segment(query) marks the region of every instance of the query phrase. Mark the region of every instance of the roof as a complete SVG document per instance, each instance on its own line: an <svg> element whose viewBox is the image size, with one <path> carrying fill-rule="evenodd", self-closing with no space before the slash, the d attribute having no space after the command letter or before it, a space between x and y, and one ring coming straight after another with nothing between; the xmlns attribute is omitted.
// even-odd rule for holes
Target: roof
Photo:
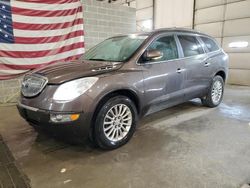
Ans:
<svg viewBox="0 0 250 188"><path fill-rule="evenodd" d="M174 27L176 28L167 28L157 29L150 32L152 34L154 34L164 32L184 32L189 33L196 34L207 35L203 33L202 33L199 31L191 29L185 28L178 28Z"/></svg>
<svg viewBox="0 0 250 188"><path fill-rule="evenodd" d="M210 36L206 34L196 30L185 28L178 28L174 27L176 28L166 28L156 29L151 31L145 32L139 32L134 34L146 34L151 35L167 32L179 32L186 33L197 34L206 36L210 37Z"/></svg>
<svg viewBox="0 0 250 188"><path fill-rule="evenodd" d="M150 31L146 31L142 32L144 31L134 33L130 33L125 35L123 34L115 36L116 37L132 35L146 35L151 36L160 34L170 32L178 32L190 34L196 34L205 36L210 38L212 37L208 35L199 31L191 29L185 28L178 28L174 27L176 28L165 28L157 29Z"/></svg>

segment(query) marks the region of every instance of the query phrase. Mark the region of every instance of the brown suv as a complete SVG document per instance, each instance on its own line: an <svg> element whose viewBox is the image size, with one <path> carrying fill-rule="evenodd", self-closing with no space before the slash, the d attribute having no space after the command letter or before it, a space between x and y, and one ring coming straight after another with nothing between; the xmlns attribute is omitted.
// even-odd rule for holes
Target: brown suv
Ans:
<svg viewBox="0 0 250 188"><path fill-rule="evenodd" d="M88 136L102 148L107 149L114 149L126 143L133 136L138 118L149 114L184 102L196 98L200 98L203 104L210 107L216 107L221 103L223 96L224 84L227 77L228 67L228 57L225 53L210 36L192 30L178 29L162 29L147 33L118 36L106 40L85 53L83 57L76 62L55 64L32 72L23 78L21 96L18 107L20 113L33 127L40 127L56 131L63 130L72 135L82 139Z"/></svg>

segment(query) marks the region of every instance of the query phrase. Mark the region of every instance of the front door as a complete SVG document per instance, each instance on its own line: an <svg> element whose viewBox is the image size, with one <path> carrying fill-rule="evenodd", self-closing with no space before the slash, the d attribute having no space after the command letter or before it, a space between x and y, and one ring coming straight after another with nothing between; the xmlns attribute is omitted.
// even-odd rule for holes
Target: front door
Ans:
<svg viewBox="0 0 250 188"><path fill-rule="evenodd" d="M158 59L152 59L148 61L144 60L143 57L139 61L143 68L145 98L147 102L148 110L148 114L161 110L167 107L175 105L175 104L183 102L184 93L183 92L182 87L184 76L181 71L177 71L182 69L182 65L180 64L178 59L179 55L178 54L178 50L174 36L163 36L153 41L147 49L148 51L152 50L156 50L162 52L162 57Z"/></svg>

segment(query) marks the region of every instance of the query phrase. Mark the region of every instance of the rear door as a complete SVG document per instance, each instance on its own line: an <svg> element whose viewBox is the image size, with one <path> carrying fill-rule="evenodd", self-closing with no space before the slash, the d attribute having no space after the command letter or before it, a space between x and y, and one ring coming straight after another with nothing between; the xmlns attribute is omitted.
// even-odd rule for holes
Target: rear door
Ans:
<svg viewBox="0 0 250 188"><path fill-rule="evenodd" d="M208 57L204 49L196 36L192 35L178 35L179 43L182 49L182 57L183 57L181 61L184 65L185 78L184 80L185 100L189 100L190 99L202 96L205 93L208 86L209 80L209 75L206 69L205 65L208 59Z"/></svg>
<svg viewBox="0 0 250 188"><path fill-rule="evenodd" d="M142 57L139 61L142 66L144 79L145 96L149 109L148 113L156 112L172 105L183 102L184 92L183 94L182 86L184 77L183 74L177 72L181 65L178 60L179 56L179 50L177 46L176 39L174 35L162 36L153 41L146 50L157 50L162 52L163 54L162 58L148 61L144 61Z"/></svg>
<svg viewBox="0 0 250 188"><path fill-rule="evenodd" d="M202 41L207 52L208 57L206 62L205 60L204 64L205 70L208 77L208 80L212 81L215 71L216 70L218 69L218 65L220 64L221 60L221 56L219 55L218 54L222 53L221 52L219 47L217 43L212 39L208 37L202 36L201 36L198 38Z"/></svg>

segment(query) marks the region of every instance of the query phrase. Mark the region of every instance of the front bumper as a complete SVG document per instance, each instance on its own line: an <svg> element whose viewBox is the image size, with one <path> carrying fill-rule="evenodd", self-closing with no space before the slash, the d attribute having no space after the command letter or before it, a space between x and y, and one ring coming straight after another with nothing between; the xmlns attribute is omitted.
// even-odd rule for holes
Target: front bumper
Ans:
<svg viewBox="0 0 250 188"><path fill-rule="evenodd" d="M43 110L36 108L31 107L18 103L17 108L20 114L30 125L39 130L42 130L47 131L55 135L60 136L66 136L67 138L71 138L75 140L80 138L82 142L84 140L88 137L89 131L89 125L86 125L86 115L82 112L60 112ZM50 114L74 114L76 113L80 114L80 116L78 120L67 122L62 122L56 123L51 121L50 118Z"/></svg>

